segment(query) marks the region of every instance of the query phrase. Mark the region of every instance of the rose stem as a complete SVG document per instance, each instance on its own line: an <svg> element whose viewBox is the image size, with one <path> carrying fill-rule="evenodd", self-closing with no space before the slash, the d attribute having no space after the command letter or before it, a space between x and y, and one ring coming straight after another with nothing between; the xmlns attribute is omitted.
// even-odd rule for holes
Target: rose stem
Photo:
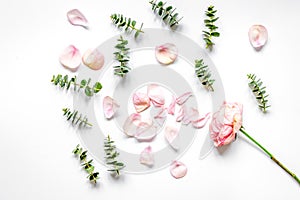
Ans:
<svg viewBox="0 0 300 200"><path fill-rule="evenodd" d="M274 162L284 170L298 182L300 186L300 181L298 177L287 168L280 162L268 151L260 144L253 138L242 128L239 130L248 138L263 150Z"/></svg>

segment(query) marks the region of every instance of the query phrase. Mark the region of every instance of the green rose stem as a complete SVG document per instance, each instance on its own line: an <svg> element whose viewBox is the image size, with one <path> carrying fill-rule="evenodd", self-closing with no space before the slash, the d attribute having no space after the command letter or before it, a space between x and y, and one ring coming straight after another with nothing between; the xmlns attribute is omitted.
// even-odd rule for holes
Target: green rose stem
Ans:
<svg viewBox="0 0 300 200"><path fill-rule="evenodd" d="M258 146L271 158L274 162L284 170L298 182L300 186L300 181L298 177L292 172L281 163L267 150L259 143L246 132L242 126L240 129L240 130L243 134Z"/></svg>

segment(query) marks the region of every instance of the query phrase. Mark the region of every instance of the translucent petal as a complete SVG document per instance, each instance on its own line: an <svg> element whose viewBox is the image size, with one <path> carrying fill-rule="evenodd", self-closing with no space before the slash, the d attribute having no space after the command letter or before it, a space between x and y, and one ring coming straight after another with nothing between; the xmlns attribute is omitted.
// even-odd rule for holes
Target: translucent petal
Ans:
<svg viewBox="0 0 300 200"><path fill-rule="evenodd" d="M165 138L170 145L175 149L178 149L179 145L177 144L179 143L174 140L178 139L178 135L179 131L177 128L170 126L166 126L164 134Z"/></svg>
<svg viewBox="0 0 300 200"><path fill-rule="evenodd" d="M104 96L103 103L103 109L105 118L110 119L115 115L117 108L119 108L119 106L115 100L108 96L106 96L105 98Z"/></svg>
<svg viewBox="0 0 300 200"><path fill-rule="evenodd" d="M183 94L177 98L176 97L176 102L178 105L182 105L183 104L193 95L192 92L187 92Z"/></svg>
<svg viewBox="0 0 300 200"><path fill-rule="evenodd" d="M137 131L138 126L141 121L141 115L139 114L134 113L130 115L126 120L123 125L123 130L126 135L130 137L136 136L135 135Z"/></svg>
<svg viewBox="0 0 300 200"><path fill-rule="evenodd" d="M77 9L73 9L67 12L67 16L68 20L72 25L81 26L85 28L89 27L88 26L88 22L84 15Z"/></svg>
<svg viewBox="0 0 300 200"><path fill-rule="evenodd" d="M160 86L156 84L150 84L149 86L148 84L147 90L147 94L150 99L154 104L156 106L163 106L165 103L165 99L163 91L161 87L162 86Z"/></svg>
<svg viewBox="0 0 300 200"><path fill-rule="evenodd" d="M167 65L173 63L176 59L178 55L178 51L176 46L175 45L170 43L167 43L156 47L155 50L155 55L158 62L162 64Z"/></svg>
<svg viewBox="0 0 300 200"><path fill-rule="evenodd" d="M262 25L254 25L252 26L251 26L248 33L249 39L249 40L251 44L255 49L259 51L266 43L268 39L268 32L266 28Z"/></svg>
<svg viewBox="0 0 300 200"><path fill-rule="evenodd" d="M140 163L151 167L152 166L154 165L154 155L153 155L151 146L146 147L141 153L140 156Z"/></svg>
<svg viewBox="0 0 300 200"><path fill-rule="evenodd" d="M59 57L59 60L62 65L66 68L73 72L77 71L81 63L81 55L79 50L73 45L69 45L69 46L65 48Z"/></svg>
<svg viewBox="0 0 300 200"><path fill-rule="evenodd" d="M150 124L146 122L140 122L137 128L135 136L136 139L141 142L149 142L153 140L156 136L157 134L157 130L156 128L152 123Z"/></svg>
<svg viewBox="0 0 300 200"><path fill-rule="evenodd" d="M103 54L96 49L94 50L88 49L84 54L82 58L82 62L91 69L94 70L99 70L103 67L104 63L104 58Z"/></svg>
<svg viewBox="0 0 300 200"><path fill-rule="evenodd" d="M198 128L196 129L202 128L204 127L210 118L211 114L212 113L209 113L205 114L205 116L201 117L198 119L194 121L192 121L192 123L193 127Z"/></svg>
<svg viewBox="0 0 300 200"><path fill-rule="evenodd" d="M145 110L150 107L150 100L147 94L139 92L137 92L133 94L133 103L136 110L136 112L140 113L141 112Z"/></svg>
<svg viewBox="0 0 300 200"><path fill-rule="evenodd" d="M173 161L171 164L170 168L170 172L173 177L177 179L184 177L187 173L187 169L186 165L179 161Z"/></svg>

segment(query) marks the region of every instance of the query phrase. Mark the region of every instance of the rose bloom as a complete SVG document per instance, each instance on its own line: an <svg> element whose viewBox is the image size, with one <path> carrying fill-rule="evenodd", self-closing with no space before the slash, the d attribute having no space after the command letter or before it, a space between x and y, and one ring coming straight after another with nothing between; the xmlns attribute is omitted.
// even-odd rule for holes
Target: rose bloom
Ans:
<svg viewBox="0 0 300 200"><path fill-rule="evenodd" d="M211 137L214 142L214 146L218 147L229 144L234 141L236 137L236 133L238 132L242 125L242 114L243 108L242 104L236 103L232 103L224 102L222 106L220 108L213 116L209 129L210 129Z"/></svg>

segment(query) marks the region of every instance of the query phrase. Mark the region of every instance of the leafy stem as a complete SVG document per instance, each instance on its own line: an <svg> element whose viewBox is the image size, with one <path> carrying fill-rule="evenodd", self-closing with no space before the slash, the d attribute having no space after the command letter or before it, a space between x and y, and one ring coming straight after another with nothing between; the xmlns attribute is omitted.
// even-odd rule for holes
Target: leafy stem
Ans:
<svg viewBox="0 0 300 200"><path fill-rule="evenodd" d="M61 110L65 113L63 115L67 117L67 121L71 120L72 124L78 125L80 128L82 125L86 126L90 126L91 128L92 124L90 122L89 124L87 117L82 115L83 114L81 114L76 110L72 111L68 108L64 108Z"/></svg>
<svg viewBox="0 0 300 200"><path fill-rule="evenodd" d="M123 39L123 38L121 35L120 38L118 40L119 43L114 47L119 51L114 52L115 58L118 62L119 60L119 65L114 66L114 74L119 76L124 77L131 69L128 65L129 57L128 53L130 49L126 46L128 45L128 41Z"/></svg>
<svg viewBox="0 0 300 200"><path fill-rule="evenodd" d="M201 83L206 89L210 91L214 91L213 84L215 80L211 78L211 74L209 70L207 65L204 64L203 59L199 59L201 60L195 60L195 71L196 75L199 79Z"/></svg>
<svg viewBox="0 0 300 200"><path fill-rule="evenodd" d="M213 24L219 19L219 17L215 17L217 10L214 10L214 6L212 6L212 5L208 7L206 12L205 13L206 17L207 15L207 19L204 20L205 26L207 29L208 27L208 31L202 31L203 33L203 40L204 40L206 44L206 48L211 50L215 44L212 40L213 37L219 37L221 33L217 32L218 27Z"/></svg>

